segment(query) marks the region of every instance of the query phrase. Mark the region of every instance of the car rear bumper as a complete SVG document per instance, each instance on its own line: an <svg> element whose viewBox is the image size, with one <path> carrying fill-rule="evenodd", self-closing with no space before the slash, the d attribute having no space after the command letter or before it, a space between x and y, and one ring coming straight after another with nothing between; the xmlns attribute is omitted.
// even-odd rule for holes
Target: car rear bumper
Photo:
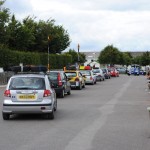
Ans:
<svg viewBox="0 0 150 150"><path fill-rule="evenodd" d="M56 93L57 94L58 94L62 93L63 87L58 87L60 88L54 88Z"/></svg>
<svg viewBox="0 0 150 150"><path fill-rule="evenodd" d="M3 113L10 113L8 114L18 113L16 114L22 113L26 114L27 113L45 113L52 112L53 108L53 102L51 100L47 100L47 99L40 102L22 102L18 101L14 102L9 99L5 99L7 100L4 100L3 107Z"/></svg>
<svg viewBox="0 0 150 150"><path fill-rule="evenodd" d="M93 80L87 80L86 79L85 84L92 84L93 82Z"/></svg>
<svg viewBox="0 0 150 150"><path fill-rule="evenodd" d="M53 111L53 109L52 105L40 105L42 106L34 105L27 106L23 105L25 106L21 105L3 105L3 113L14 114L14 113L21 114L30 114L34 113L32 114L36 113L39 114L45 113L49 113Z"/></svg>
<svg viewBox="0 0 150 150"><path fill-rule="evenodd" d="M75 88L80 86L80 82L70 82L71 88Z"/></svg>

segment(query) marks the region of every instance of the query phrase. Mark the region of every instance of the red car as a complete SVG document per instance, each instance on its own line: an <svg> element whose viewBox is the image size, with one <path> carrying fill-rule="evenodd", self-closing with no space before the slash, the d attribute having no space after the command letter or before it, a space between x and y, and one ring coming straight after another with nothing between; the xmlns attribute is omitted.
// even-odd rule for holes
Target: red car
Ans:
<svg viewBox="0 0 150 150"><path fill-rule="evenodd" d="M109 71L110 69L110 73L112 77L119 77L119 73L116 68L110 68Z"/></svg>

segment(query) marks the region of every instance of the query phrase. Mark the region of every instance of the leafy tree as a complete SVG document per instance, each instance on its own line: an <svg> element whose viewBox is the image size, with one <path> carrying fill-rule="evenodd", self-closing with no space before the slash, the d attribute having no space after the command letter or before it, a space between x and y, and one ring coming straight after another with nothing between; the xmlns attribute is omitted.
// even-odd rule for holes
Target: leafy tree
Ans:
<svg viewBox="0 0 150 150"><path fill-rule="evenodd" d="M10 48L13 49L18 49L18 42L20 42L18 38L19 36L18 37L19 29L20 27L21 29L21 23L19 23L16 19L14 15L13 14L12 18L11 18L7 28L8 39L8 43L7 43Z"/></svg>
<svg viewBox="0 0 150 150"><path fill-rule="evenodd" d="M100 54L98 58L98 62L102 64L112 64L110 65L119 64L120 63L121 55L119 50L115 47L112 46L114 45L109 45L103 49Z"/></svg>
<svg viewBox="0 0 150 150"><path fill-rule="evenodd" d="M132 61L131 60L132 64L137 64L141 65L141 56L137 56L131 59L133 60Z"/></svg>
<svg viewBox="0 0 150 150"><path fill-rule="evenodd" d="M145 66L150 64L150 53L148 51L144 53L143 54L141 57L141 65Z"/></svg>
<svg viewBox="0 0 150 150"><path fill-rule="evenodd" d="M3 5L5 1L6 0L0 0L0 44L6 44L7 42L7 34L6 30L7 24L9 20L9 14L10 16L9 12L9 9L8 8L4 8Z"/></svg>
<svg viewBox="0 0 150 150"><path fill-rule="evenodd" d="M67 54L68 54L72 56L72 63L74 63L78 62L78 53L74 50L70 49L69 52L64 53ZM84 53L80 53L79 51L79 57L80 63L84 63L86 60L86 55Z"/></svg>
<svg viewBox="0 0 150 150"><path fill-rule="evenodd" d="M123 54L123 61L122 65L126 65L127 66L131 64L132 56L131 57L130 53L126 52L121 53Z"/></svg>
<svg viewBox="0 0 150 150"><path fill-rule="evenodd" d="M36 49L36 44L37 46L36 40L37 22L36 22L33 20L37 18L33 16L34 17L27 16L27 17L23 19L22 29L24 32L23 31L25 38L22 39L23 42L26 43L26 50L29 51L35 51ZM26 41L26 42L23 41L27 40Z"/></svg>
<svg viewBox="0 0 150 150"><path fill-rule="evenodd" d="M6 45L13 50L15 49L21 51L42 52L47 53L48 46L51 54L61 53L63 51L69 46L71 41L70 40L68 32L60 25L55 25L55 20L51 19L44 21L43 20L35 21L36 17L32 17L28 16L24 18L22 22L17 21L14 14L13 14L11 18L10 19L9 9L5 8L2 7L5 1L4 0L0 0L0 44L4 44ZM49 41L48 39L49 36Z"/></svg>

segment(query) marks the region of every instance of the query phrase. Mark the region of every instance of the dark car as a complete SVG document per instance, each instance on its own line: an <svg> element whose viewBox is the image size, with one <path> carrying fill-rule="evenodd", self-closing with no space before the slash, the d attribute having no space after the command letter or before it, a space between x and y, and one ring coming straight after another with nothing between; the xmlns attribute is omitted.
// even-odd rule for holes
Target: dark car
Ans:
<svg viewBox="0 0 150 150"><path fill-rule="evenodd" d="M106 68L102 68L103 74L104 72L105 79L110 79L111 77L110 71Z"/></svg>
<svg viewBox="0 0 150 150"><path fill-rule="evenodd" d="M65 94L66 94L70 95L71 93L71 86L69 81L65 73L63 72L65 71L51 71L47 73L50 80L52 84L54 89L55 89L56 95L62 98L64 98Z"/></svg>

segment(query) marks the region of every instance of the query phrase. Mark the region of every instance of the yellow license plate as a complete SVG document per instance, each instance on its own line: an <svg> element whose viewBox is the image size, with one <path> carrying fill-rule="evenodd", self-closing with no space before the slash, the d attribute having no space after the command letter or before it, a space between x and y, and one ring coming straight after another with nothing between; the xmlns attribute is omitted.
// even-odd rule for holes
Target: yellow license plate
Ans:
<svg viewBox="0 0 150 150"><path fill-rule="evenodd" d="M35 100L36 98L36 96L35 95L31 95L30 93L30 95L28 94L26 95L18 95L18 99L21 100Z"/></svg>

